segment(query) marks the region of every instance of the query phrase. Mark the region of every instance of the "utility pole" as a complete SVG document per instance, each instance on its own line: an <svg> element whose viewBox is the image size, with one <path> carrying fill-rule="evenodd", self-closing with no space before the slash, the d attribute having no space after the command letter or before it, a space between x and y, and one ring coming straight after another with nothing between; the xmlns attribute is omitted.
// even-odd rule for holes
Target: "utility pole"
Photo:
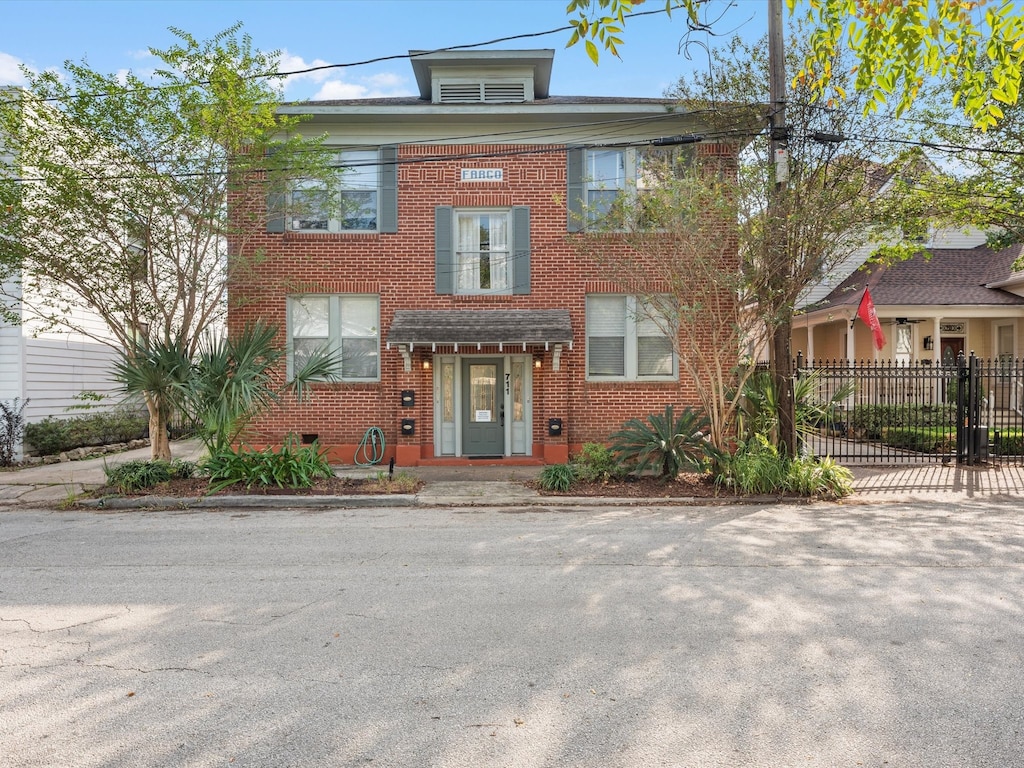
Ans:
<svg viewBox="0 0 1024 768"><path fill-rule="evenodd" d="M770 270L769 285L777 291L789 283L791 270L786 234L788 229L784 224L785 212L779 205L789 177L788 132L786 120L786 94L787 88L783 33L783 15L782 0L768 0L768 24L770 115L769 119L770 145L775 171L774 187L769 198L767 237L771 238L768 247L770 255ZM790 343L792 308L782 308L785 316L773 318L770 341L770 366L778 400L779 435L781 446L789 456L796 453L795 411L791 365Z"/></svg>

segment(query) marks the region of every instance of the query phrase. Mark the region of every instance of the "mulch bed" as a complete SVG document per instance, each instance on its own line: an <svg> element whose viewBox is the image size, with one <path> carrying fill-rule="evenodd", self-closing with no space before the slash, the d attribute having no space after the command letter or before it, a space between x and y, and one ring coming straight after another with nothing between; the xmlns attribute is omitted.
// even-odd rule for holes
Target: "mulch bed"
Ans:
<svg viewBox="0 0 1024 768"><path fill-rule="evenodd" d="M563 492L543 490L535 480L527 484L542 495L551 496L606 497L639 498L673 498L690 497L707 498L736 495L716 486L710 475L683 473L674 481L652 476L631 477L603 482L574 482L569 491Z"/></svg>
<svg viewBox="0 0 1024 768"><path fill-rule="evenodd" d="M206 496L230 496L247 495L262 496L285 495L304 496L327 495L367 495L405 493L416 493L425 485L421 480L412 488L408 485L367 479L333 477L315 480L311 488L284 488L260 486L247 487L243 484L234 484L209 495L209 481L204 478L179 479L159 484L135 493L122 493L112 486L104 486L88 495L95 497L116 496L127 497L162 496L178 498L198 498Z"/></svg>

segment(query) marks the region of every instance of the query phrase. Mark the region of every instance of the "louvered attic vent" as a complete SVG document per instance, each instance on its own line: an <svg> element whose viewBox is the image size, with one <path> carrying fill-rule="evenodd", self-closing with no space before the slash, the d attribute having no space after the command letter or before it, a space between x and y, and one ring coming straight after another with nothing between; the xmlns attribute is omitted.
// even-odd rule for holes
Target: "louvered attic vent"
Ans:
<svg viewBox="0 0 1024 768"><path fill-rule="evenodd" d="M437 82L438 103L514 103L527 101L527 92L526 85L523 81L513 82Z"/></svg>

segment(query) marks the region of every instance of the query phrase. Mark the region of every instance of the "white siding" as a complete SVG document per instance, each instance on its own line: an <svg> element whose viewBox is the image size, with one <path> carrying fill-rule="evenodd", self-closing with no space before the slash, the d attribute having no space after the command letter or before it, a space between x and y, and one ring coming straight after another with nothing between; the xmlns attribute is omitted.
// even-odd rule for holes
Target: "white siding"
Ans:
<svg viewBox="0 0 1024 768"><path fill-rule="evenodd" d="M74 397L84 391L113 394L119 385L111 376L111 364L116 358L116 352L110 347L92 342L80 342L25 338L24 343L24 362L25 392L30 401L25 411L26 420L30 422L40 421L49 416L61 418L75 415L65 410L70 406L82 403ZM102 405L112 405L116 395L111 402Z"/></svg>

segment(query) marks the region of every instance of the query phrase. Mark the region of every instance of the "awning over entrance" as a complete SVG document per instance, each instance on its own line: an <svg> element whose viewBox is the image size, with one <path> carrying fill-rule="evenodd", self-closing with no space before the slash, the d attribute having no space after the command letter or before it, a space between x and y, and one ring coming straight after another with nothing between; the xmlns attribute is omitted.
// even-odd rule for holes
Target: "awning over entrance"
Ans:
<svg viewBox="0 0 1024 768"><path fill-rule="evenodd" d="M417 347L453 347L456 352L486 346L496 346L500 349L516 350L565 344L572 348L572 328L568 310L550 310L397 310L387 337L387 346L401 345L411 350Z"/></svg>

